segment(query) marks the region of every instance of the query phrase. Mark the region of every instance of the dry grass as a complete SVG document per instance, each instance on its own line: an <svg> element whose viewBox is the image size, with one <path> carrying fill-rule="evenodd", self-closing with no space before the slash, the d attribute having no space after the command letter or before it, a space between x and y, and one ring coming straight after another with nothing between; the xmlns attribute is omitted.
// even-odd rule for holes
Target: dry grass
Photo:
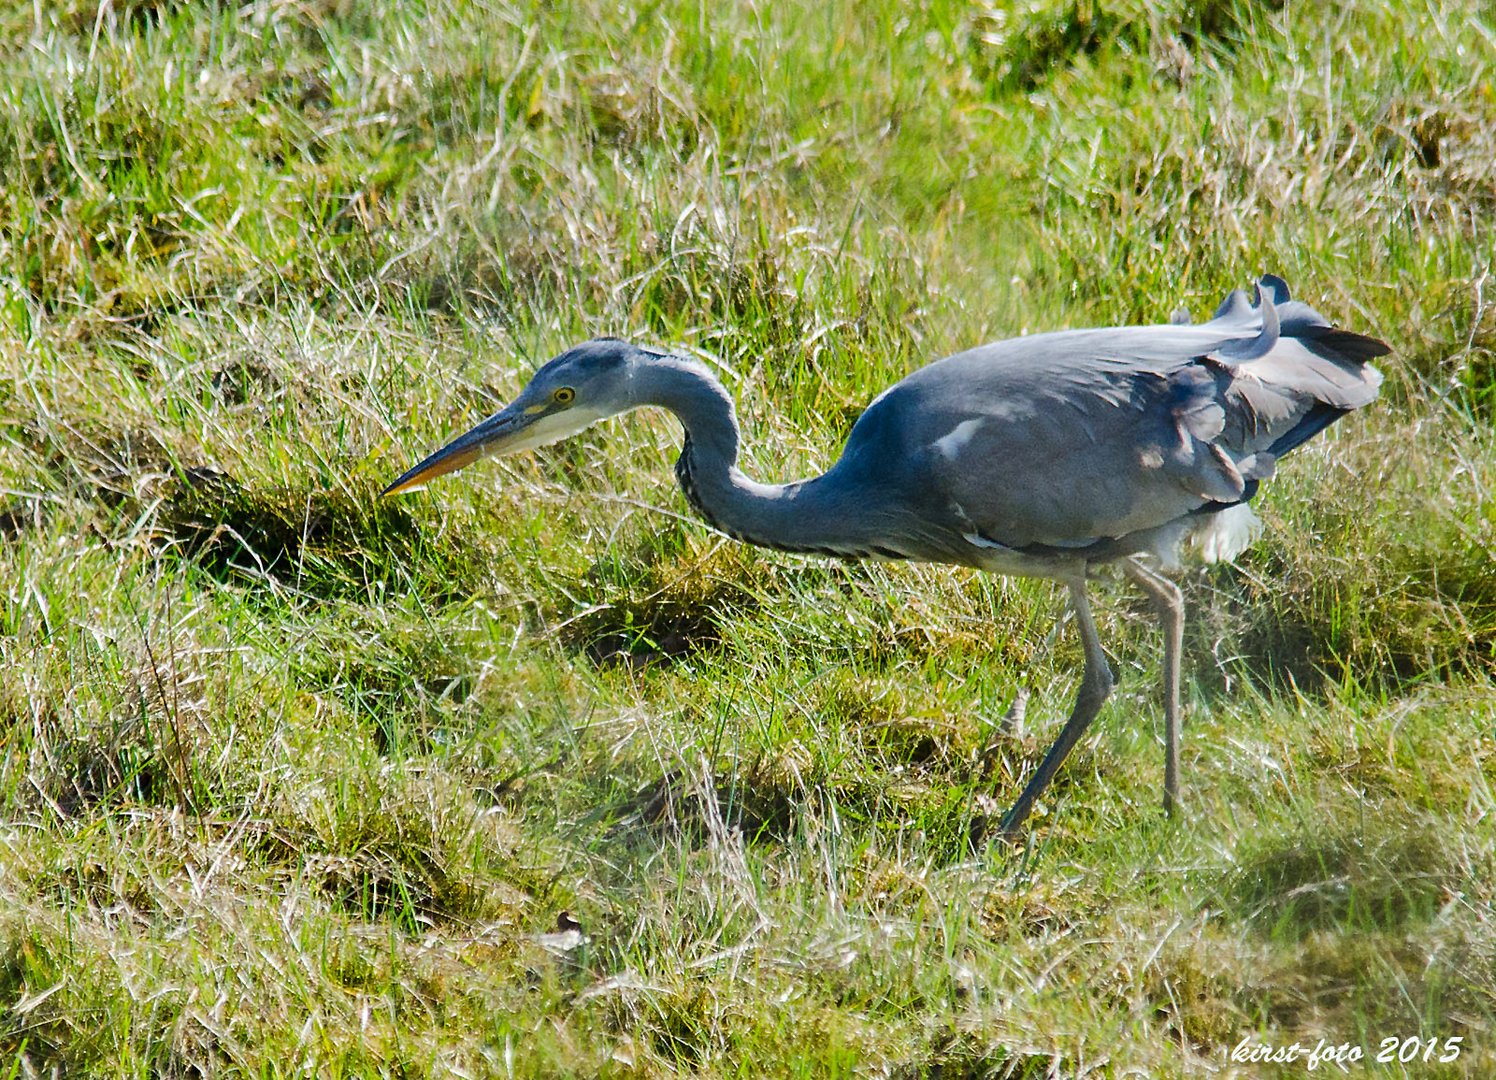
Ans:
<svg viewBox="0 0 1496 1080"><path fill-rule="evenodd" d="M0 14L0 1075L14 1076L839 1075L996 1077L1257 1074L1229 1060L1235 1044L1462 1037L1462 1056L1418 1075L1489 1075L1496 1061L1492 671L1496 671L1496 294L1494 30L1478 4L1075 3L697 7L267 0L230 7L117 1L10 7ZM1156 638L1142 601L1106 585L1097 608L1122 688L1015 852L985 837L1050 738L1079 666L1050 588L934 568L833 566L738 548L689 520L668 479L674 424L641 414L396 503L375 498L390 476L519 387L532 367L587 334L619 333L711 359L740 399L750 473L780 479L824 467L865 401L915 364L994 336L1203 310L1263 269L1279 272L1332 319L1391 342L1384 399L1293 456L1266 494L1267 536L1237 567L1189 574L1187 816L1161 817ZM1022 724L1003 723L1020 688L1031 692Z"/></svg>

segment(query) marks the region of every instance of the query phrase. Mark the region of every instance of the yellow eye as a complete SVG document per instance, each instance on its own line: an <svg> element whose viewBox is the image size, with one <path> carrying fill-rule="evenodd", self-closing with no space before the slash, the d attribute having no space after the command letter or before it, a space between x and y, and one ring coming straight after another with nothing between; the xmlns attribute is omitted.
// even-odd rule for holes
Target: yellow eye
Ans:
<svg viewBox="0 0 1496 1080"><path fill-rule="evenodd" d="M564 405L570 404L573 400L575 396L575 390L569 387L560 387L553 392L553 399L557 404Z"/></svg>

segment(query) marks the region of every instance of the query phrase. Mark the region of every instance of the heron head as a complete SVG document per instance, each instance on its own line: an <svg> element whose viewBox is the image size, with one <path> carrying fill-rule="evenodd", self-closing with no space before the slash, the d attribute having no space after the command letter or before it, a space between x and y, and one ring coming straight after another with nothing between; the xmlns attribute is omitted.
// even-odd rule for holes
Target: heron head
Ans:
<svg viewBox="0 0 1496 1080"><path fill-rule="evenodd" d="M460 469L484 457L507 454L544 445L572 436L599 420L630 408L629 379L631 365L642 350L619 339L599 338L585 342L557 356L539 369L515 401L447 444L396 479L382 494L389 495L407 491L436 477Z"/></svg>

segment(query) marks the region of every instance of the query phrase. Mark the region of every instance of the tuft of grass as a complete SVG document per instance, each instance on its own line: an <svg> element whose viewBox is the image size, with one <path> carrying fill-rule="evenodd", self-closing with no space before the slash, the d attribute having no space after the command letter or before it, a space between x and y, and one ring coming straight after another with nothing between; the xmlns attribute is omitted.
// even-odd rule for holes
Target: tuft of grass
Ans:
<svg viewBox="0 0 1496 1080"><path fill-rule="evenodd" d="M1047 0L995 5L779 4L710 11L686 4L293 2L233 5L72 0L0 9L0 896L0 1076L1061 1075L1232 1076L1234 1045L1463 1038L1461 1055L1427 1074L1488 1076L1496 1059L1493 804L1496 311L1489 282L1496 140L1490 12L1473 0L1325 5ZM1338 323L1388 340L1383 397L1288 458L1259 501L1268 530L1237 566L1187 572L1185 815L1162 816L1158 639L1148 605L1103 574L1095 608L1120 688L1013 849L990 835L1067 710L1082 658L1053 588L945 568L834 564L742 548L691 521L668 470L681 436L670 418L637 413L535 454L483 465L399 501L376 497L388 479L514 394L535 367L581 337L610 332L684 351L714 365L740 403L748 474L786 480L826 467L866 402L921 362L999 336L1203 312L1265 270Z"/></svg>

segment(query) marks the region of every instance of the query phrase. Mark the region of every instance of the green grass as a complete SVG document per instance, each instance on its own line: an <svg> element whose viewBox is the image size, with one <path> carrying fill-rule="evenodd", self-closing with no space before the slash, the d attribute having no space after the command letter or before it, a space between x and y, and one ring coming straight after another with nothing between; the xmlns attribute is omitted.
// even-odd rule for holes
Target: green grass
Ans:
<svg viewBox="0 0 1496 1080"><path fill-rule="evenodd" d="M1496 498L1496 22L1477 2L1155 3L644 5L73 0L0 9L0 1076L1083 1076L1300 1075L1304 1066L1233 1066L1236 1044L1463 1037L1457 1062L1355 1067L1364 1075L1496 1073ZM917 364L996 336L1204 312L1261 271L1276 271L1335 322L1389 341L1384 397L1294 455L1264 492L1265 537L1236 567L1189 571L1184 816L1162 816L1158 640L1145 604L1116 579L1098 583L1098 616L1121 686L1014 850L988 836L1056 729L1079 675L1080 651L1053 586L930 567L848 566L745 549L691 521L671 479L674 421L637 413L535 454L485 465L401 501L376 498L390 478L519 388L532 368L581 337L612 332L712 359L741 403L750 473L782 480L826 466L865 401ZM1001 721L1021 688L1031 692L1024 724L1004 735Z"/></svg>

